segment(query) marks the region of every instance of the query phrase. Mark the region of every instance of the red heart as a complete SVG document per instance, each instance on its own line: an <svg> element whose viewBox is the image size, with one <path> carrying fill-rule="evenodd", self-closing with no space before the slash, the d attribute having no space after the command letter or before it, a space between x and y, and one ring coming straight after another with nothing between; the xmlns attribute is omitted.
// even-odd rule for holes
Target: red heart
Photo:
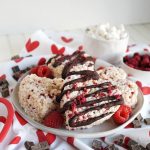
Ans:
<svg viewBox="0 0 150 150"><path fill-rule="evenodd" d="M6 79L6 75L4 74L0 76L0 80L2 80Z"/></svg>
<svg viewBox="0 0 150 150"><path fill-rule="evenodd" d="M56 139L56 135L49 133L46 135L47 140L49 145L53 143Z"/></svg>
<svg viewBox="0 0 150 150"><path fill-rule="evenodd" d="M33 41L32 43L30 37L26 44L26 46L27 52L31 52L36 49L39 45L39 42L37 41Z"/></svg>
<svg viewBox="0 0 150 150"><path fill-rule="evenodd" d="M13 60L17 63L23 60L23 57L20 58Z"/></svg>
<svg viewBox="0 0 150 150"><path fill-rule="evenodd" d="M47 141L49 145L53 143L56 139L56 135L50 133L49 132L46 136L43 131L39 130L36 131L36 132L39 142Z"/></svg>
<svg viewBox="0 0 150 150"><path fill-rule="evenodd" d="M67 38L63 36L61 38L63 42L68 43L72 42L73 40L73 38Z"/></svg>
<svg viewBox="0 0 150 150"><path fill-rule="evenodd" d="M16 118L17 118L19 122L23 127L26 123L27 125L27 121L21 117L18 113L18 112L15 111Z"/></svg>
<svg viewBox="0 0 150 150"><path fill-rule="evenodd" d="M15 136L9 144L18 144L20 142L21 138L20 136L16 136L16 138Z"/></svg>
<svg viewBox="0 0 150 150"><path fill-rule="evenodd" d="M68 143L74 146L74 138L72 137L68 137L67 140Z"/></svg>
<svg viewBox="0 0 150 150"><path fill-rule="evenodd" d="M58 48L54 43L51 47L51 50L53 54L59 54L59 55L64 53L65 49L65 47L63 47L59 49Z"/></svg>
<svg viewBox="0 0 150 150"><path fill-rule="evenodd" d="M139 87L143 93L145 95L149 95L150 93L150 87L144 86L141 85L143 84L139 81L136 81L136 83Z"/></svg>

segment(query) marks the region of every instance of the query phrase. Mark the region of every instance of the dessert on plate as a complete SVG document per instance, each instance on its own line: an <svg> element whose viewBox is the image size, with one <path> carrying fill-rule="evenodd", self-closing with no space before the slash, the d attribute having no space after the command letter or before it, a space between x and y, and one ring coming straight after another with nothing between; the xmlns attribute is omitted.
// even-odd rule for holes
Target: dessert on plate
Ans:
<svg viewBox="0 0 150 150"><path fill-rule="evenodd" d="M116 123L121 124L128 120L131 114L131 110L136 106L137 100L138 89L135 83L126 79L126 73L122 69L115 67L104 67L97 70L95 68L95 59L87 54L83 51L76 51L70 55L57 55L49 59L45 65L41 65L31 69L30 74L23 78L20 84L19 89L19 102L21 106L27 114L35 120L42 123L47 126L55 128L64 127L69 130L89 128L93 127L94 125L98 125L111 118L113 118Z"/></svg>

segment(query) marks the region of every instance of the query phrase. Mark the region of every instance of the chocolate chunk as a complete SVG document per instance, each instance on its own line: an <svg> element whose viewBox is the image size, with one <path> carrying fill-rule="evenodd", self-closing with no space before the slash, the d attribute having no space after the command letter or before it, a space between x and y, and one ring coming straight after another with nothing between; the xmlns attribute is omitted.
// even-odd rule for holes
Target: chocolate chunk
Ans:
<svg viewBox="0 0 150 150"><path fill-rule="evenodd" d="M35 146L31 146L30 150L43 150L38 146L40 145L33 145Z"/></svg>
<svg viewBox="0 0 150 150"><path fill-rule="evenodd" d="M112 140L117 144L120 145L123 145L125 137L124 135L120 135L116 137Z"/></svg>
<svg viewBox="0 0 150 150"><path fill-rule="evenodd" d="M141 122L139 120L135 120L132 122L134 126L134 128L140 128L141 126Z"/></svg>
<svg viewBox="0 0 150 150"><path fill-rule="evenodd" d="M149 150L150 150L150 143L149 143L146 145L146 149Z"/></svg>
<svg viewBox="0 0 150 150"><path fill-rule="evenodd" d="M13 77L17 82L19 79L22 75L22 73L21 72L17 72L15 73L14 73Z"/></svg>
<svg viewBox="0 0 150 150"><path fill-rule="evenodd" d="M18 55L14 55L16 56L11 57L11 60L14 60L20 58L20 56Z"/></svg>
<svg viewBox="0 0 150 150"><path fill-rule="evenodd" d="M146 125L150 125L150 118L146 118L145 117L144 122Z"/></svg>
<svg viewBox="0 0 150 150"><path fill-rule="evenodd" d="M34 146L34 143L29 141L26 141L24 144L26 149L29 150L31 150L31 146Z"/></svg>
<svg viewBox="0 0 150 150"><path fill-rule="evenodd" d="M92 143L92 148L97 149L103 148L102 147L102 141L98 140L99 139L94 139Z"/></svg>
<svg viewBox="0 0 150 150"><path fill-rule="evenodd" d="M143 121L143 116L142 118L141 114L140 114L135 118L141 122Z"/></svg>
<svg viewBox="0 0 150 150"><path fill-rule="evenodd" d="M21 71L20 70L19 66L16 66L12 67L13 74L14 73Z"/></svg>
<svg viewBox="0 0 150 150"><path fill-rule="evenodd" d="M130 147L133 145L137 145L139 144L135 141L131 139L130 139L128 143L126 144Z"/></svg>
<svg viewBox="0 0 150 150"><path fill-rule="evenodd" d="M107 150L120 150L113 144L108 146L104 149Z"/></svg>
<svg viewBox="0 0 150 150"><path fill-rule="evenodd" d="M8 87L9 84L7 80L5 79L1 80L0 81L0 86L4 85L5 83Z"/></svg>
<svg viewBox="0 0 150 150"><path fill-rule="evenodd" d="M10 89L6 88L1 91L2 97L8 97L9 95L9 90Z"/></svg>
<svg viewBox="0 0 150 150"><path fill-rule="evenodd" d="M40 144L40 148L43 150L49 150L49 145L47 141L43 142L38 143Z"/></svg>

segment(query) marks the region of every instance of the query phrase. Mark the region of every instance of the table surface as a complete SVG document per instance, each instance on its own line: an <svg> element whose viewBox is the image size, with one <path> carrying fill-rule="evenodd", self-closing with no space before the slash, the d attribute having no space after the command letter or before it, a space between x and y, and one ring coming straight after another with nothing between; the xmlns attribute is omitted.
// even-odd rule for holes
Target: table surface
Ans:
<svg viewBox="0 0 150 150"><path fill-rule="evenodd" d="M32 33L21 33L17 34L10 34L0 35L0 62L3 62L8 60L13 56L19 53L19 52L23 47L24 46L27 39L30 35ZM130 25L125 26L127 27L126 28L129 33L130 37L129 44L138 43L145 43L150 44L150 23L146 24ZM51 29L46 29L49 30ZM78 29L77 31L79 31Z"/></svg>

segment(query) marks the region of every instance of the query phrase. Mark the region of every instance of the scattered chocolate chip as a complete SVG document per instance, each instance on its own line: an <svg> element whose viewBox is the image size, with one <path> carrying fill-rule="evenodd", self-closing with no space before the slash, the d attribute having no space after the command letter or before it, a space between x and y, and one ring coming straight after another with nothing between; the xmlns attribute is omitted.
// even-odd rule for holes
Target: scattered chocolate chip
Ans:
<svg viewBox="0 0 150 150"><path fill-rule="evenodd" d="M143 121L143 116L142 118L141 114L140 114L135 118L141 122Z"/></svg>
<svg viewBox="0 0 150 150"><path fill-rule="evenodd" d="M99 139L94 139L92 143L92 148L97 149L103 148L102 147L102 141L98 140Z"/></svg>
<svg viewBox="0 0 150 150"><path fill-rule="evenodd" d="M139 120L135 120L132 122L134 126L134 128L140 128L141 126L141 122Z"/></svg>
<svg viewBox="0 0 150 150"><path fill-rule="evenodd" d="M47 141L43 141L45 142L41 142L37 144L30 147L30 150L49 150L49 145Z"/></svg>
<svg viewBox="0 0 150 150"><path fill-rule="evenodd" d="M123 145L125 137L124 135L120 135L116 137L112 140L117 144L120 145Z"/></svg>
<svg viewBox="0 0 150 150"><path fill-rule="evenodd" d="M12 67L13 74L14 73L21 71L20 70L19 66L16 66Z"/></svg>
<svg viewBox="0 0 150 150"><path fill-rule="evenodd" d="M14 60L20 58L20 56L18 55L14 55L16 56L12 56L11 59L12 60Z"/></svg>
<svg viewBox="0 0 150 150"><path fill-rule="evenodd" d="M120 150L113 144L108 146L104 149L107 150Z"/></svg>
<svg viewBox="0 0 150 150"><path fill-rule="evenodd" d="M150 143L149 143L146 145L146 149L149 150L150 150Z"/></svg>
<svg viewBox="0 0 150 150"><path fill-rule="evenodd" d="M39 143L42 150L49 150L49 145L47 141L43 142L41 142Z"/></svg>
<svg viewBox="0 0 150 150"><path fill-rule="evenodd" d="M150 125L150 118L146 118L145 117L144 122L146 125Z"/></svg>
<svg viewBox="0 0 150 150"><path fill-rule="evenodd" d="M17 72L13 74L13 77L17 82L19 79L22 75L22 73L21 72Z"/></svg>
<svg viewBox="0 0 150 150"><path fill-rule="evenodd" d="M7 97L11 94L9 94L9 90L10 89L6 88L1 91L2 97Z"/></svg>
<svg viewBox="0 0 150 150"><path fill-rule="evenodd" d="M26 141L24 144L26 149L29 150L31 150L31 146L34 146L34 143L29 141Z"/></svg>

